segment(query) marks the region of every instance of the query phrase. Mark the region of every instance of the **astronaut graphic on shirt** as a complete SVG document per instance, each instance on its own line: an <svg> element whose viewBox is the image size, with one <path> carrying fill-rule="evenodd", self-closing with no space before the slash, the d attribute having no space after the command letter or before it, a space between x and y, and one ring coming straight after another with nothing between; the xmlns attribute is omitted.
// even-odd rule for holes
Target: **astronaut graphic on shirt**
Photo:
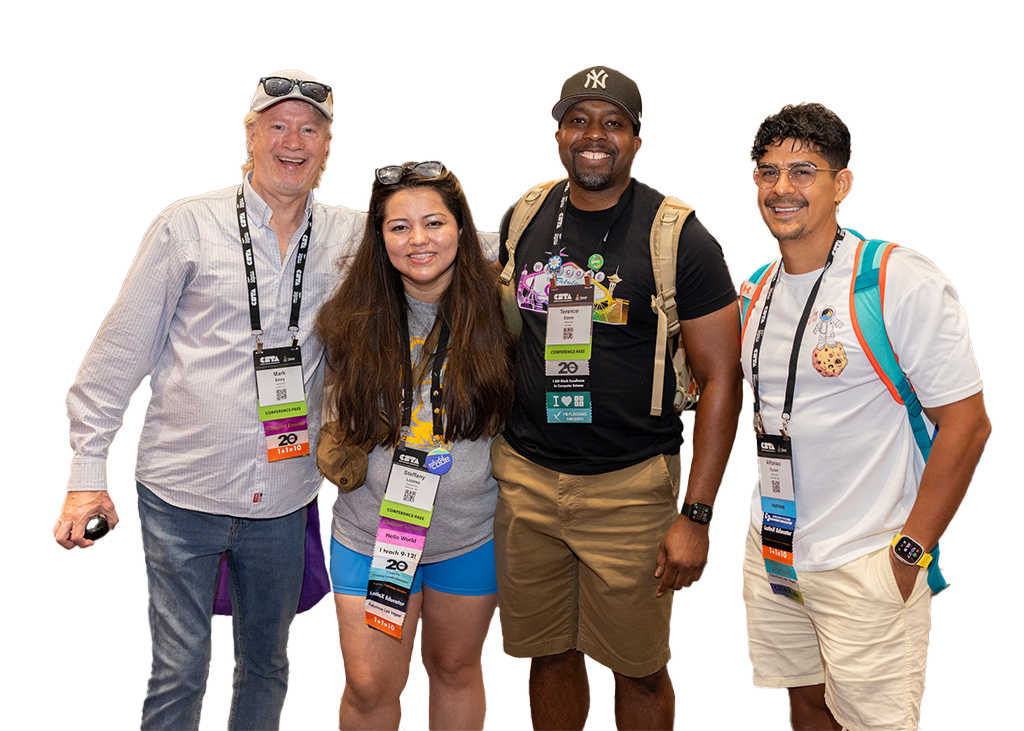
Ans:
<svg viewBox="0 0 1024 731"><path fill-rule="evenodd" d="M835 330L845 325L836 315L835 307L828 306L812 315L810 324L814 324L813 331L817 336L817 343L812 353L812 362L815 369L824 377L838 377L846 367L848 360L844 347L836 338Z"/></svg>

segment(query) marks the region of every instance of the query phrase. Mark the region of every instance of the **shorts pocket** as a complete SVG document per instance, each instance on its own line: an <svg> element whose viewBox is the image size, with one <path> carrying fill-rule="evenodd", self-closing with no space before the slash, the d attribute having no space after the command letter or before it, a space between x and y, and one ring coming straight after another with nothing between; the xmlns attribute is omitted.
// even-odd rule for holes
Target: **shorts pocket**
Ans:
<svg viewBox="0 0 1024 731"><path fill-rule="evenodd" d="M660 470L663 484L673 503L678 504L680 488L680 477L681 471L679 455L664 454L660 456Z"/></svg>
<svg viewBox="0 0 1024 731"><path fill-rule="evenodd" d="M898 586L891 561L889 557L890 549L887 547L880 550L878 558L884 564L879 567L882 577L883 583L888 587L888 591L892 599L902 606L907 606L915 599L920 592L922 583L926 583L926 572L919 569L914 586L906 601L903 598Z"/></svg>

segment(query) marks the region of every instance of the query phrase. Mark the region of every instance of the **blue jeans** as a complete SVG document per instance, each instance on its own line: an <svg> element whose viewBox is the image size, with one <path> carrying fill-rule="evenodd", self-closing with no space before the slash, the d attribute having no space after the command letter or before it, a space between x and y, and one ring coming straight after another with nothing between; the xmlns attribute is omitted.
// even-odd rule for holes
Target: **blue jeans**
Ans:
<svg viewBox="0 0 1024 731"><path fill-rule="evenodd" d="M229 729L277 729L287 688L288 666L286 647L290 624L296 613L303 577L306 509L275 519L256 520L209 514L175 507L159 498L141 484L137 484L140 516L150 595L149 612L153 652L152 672L142 713L142 729L198 729L211 655L211 620L222 552L226 551L230 569L230 587L235 653L235 667Z"/></svg>

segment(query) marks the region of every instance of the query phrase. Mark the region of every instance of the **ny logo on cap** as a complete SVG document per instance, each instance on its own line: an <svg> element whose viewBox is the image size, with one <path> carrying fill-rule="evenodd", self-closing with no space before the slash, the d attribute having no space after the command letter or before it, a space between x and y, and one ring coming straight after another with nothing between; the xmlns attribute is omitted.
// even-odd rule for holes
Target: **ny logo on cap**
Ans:
<svg viewBox="0 0 1024 731"><path fill-rule="evenodd" d="M591 82L593 82L593 88L606 88L606 82L609 75L604 70L598 71L596 69L592 69L588 74L585 81L584 88L590 88Z"/></svg>

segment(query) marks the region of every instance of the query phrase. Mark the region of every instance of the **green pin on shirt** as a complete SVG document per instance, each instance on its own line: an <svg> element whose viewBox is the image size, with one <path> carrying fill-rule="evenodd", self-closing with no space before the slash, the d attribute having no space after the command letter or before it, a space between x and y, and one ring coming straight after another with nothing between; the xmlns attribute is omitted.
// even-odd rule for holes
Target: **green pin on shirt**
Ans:
<svg viewBox="0 0 1024 731"><path fill-rule="evenodd" d="M588 263L589 268L593 271L597 271L603 266L604 260L602 255L595 253L589 258Z"/></svg>

